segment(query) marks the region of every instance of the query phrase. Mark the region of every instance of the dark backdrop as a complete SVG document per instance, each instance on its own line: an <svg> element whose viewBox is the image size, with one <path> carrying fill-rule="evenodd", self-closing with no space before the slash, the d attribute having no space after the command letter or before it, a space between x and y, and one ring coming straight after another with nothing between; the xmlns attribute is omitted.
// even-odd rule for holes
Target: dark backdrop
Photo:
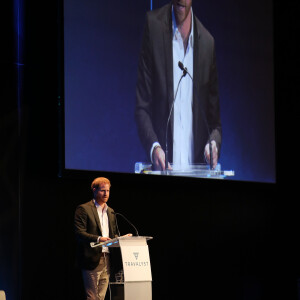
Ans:
<svg viewBox="0 0 300 300"><path fill-rule="evenodd" d="M275 35L275 67L277 184L244 183L232 181L212 181L181 178L149 177L111 173L92 173L78 172L61 178L57 176L60 157L59 146L59 111L57 95L58 59L57 53L58 21L56 3L48 3L47 9L41 9L40 2L31 0L25 3L25 58L22 100L18 106L15 62L11 50L15 46L9 37L16 33L9 29L11 24L7 21L2 28L8 28L4 35L8 47L1 59L1 71L4 79L1 91L2 100L1 121L1 151L0 288L6 291L8 300L19 299L82 299L82 285L79 273L74 264L73 216L76 205L90 199L90 182L95 176L102 175L109 177L112 181L111 206L128 217L138 228L141 235L150 235L155 238L149 242L153 274L153 299L184 299L193 298L216 299L224 298L239 299L297 299L297 279L299 275L299 248L296 243L299 237L297 186L297 155L295 147L297 124L297 94L295 88L299 77L291 72L297 68L298 58L295 34L298 23L296 19L296 2L275 5L276 18ZM12 6L7 3L7 11L12 12ZM124 225L124 231L130 230Z"/></svg>

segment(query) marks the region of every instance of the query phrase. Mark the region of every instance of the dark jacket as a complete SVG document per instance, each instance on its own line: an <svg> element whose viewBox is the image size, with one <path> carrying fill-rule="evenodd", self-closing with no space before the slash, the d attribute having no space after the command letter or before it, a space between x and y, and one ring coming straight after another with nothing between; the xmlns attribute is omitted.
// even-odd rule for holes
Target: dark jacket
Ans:
<svg viewBox="0 0 300 300"><path fill-rule="evenodd" d="M78 266L82 269L86 269L91 270L95 268L99 263L102 250L101 246L93 248L90 246L90 242L96 242L98 237L102 235L102 231L100 222L97 210L93 201L93 200L78 206L75 212L74 222L75 230L75 234L77 242L77 258ZM110 238L114 238L117 234L116 220L115 215L111 212L115 211L111 208L109 206L107 211L109 223L109 232Z"/></svg>

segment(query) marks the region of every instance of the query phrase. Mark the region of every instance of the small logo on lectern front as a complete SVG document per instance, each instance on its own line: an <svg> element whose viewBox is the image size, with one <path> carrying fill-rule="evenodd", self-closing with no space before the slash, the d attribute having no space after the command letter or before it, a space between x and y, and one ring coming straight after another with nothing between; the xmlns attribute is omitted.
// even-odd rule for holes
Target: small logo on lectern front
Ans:
<svg viewBox="0 0 300 300"><path fill-rule="evenodd" d="M136 261L138 259L139 253L140 252L133 252L133 256L134 254Z"/></svg>
<svg viewBox="0 0 300 300"><path fill-rule="evenodd" d="M140 261L141 258L143 259L143 252L141 257L140 256L140 252L132 252L132 253L135 258L135 261L134 259L126 261L124 261L124 263L126 267L145 267L145 268L149 266L149 261Z"/></svg>

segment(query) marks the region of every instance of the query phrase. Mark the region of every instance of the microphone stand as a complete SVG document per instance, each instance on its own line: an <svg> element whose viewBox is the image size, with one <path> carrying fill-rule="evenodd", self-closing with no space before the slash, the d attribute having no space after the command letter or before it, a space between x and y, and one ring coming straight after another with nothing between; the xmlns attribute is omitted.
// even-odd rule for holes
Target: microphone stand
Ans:
<svg viewBox="0 0 300 300"><path fill-rule="evenodd" d="M135 229L136 235L137 236L139 236L138 230L136 228L133 224L133 223L128 220L125 216L120 213L113 212L111 212L117 216L118 215L119 215L123 218Z"/></svg>

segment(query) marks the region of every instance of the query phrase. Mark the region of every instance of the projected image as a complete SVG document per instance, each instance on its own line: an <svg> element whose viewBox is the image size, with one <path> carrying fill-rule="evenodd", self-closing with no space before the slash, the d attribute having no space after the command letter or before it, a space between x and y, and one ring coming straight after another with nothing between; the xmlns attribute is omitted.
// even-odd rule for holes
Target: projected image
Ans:
<svg viewBox="0 0 300 300"><path fill-rule="evenodd" d="M232 1L173 1L115 1L111 3L96 1L64 0L64 92L65 128L65 169L72 169L132 173L143 166L146 171L163 170L167 167L176 174L204 164L206 169L221 170L234 170L232 178L236 180L275 182L275 153L273 71L272 1L245 1L239 5Z"/></svg>
<svg viewBox="0 0 300 300"><path fill-rule="evenodd" d="M191 8L192 0L179 2L175 1L147 15L138 72L136 117L141 140L145 148L150 154L154 169L163 170L170 167L168 162L173 162L173 168L177 170L185 170L195 163L204 163L212 158L211 166L212 170L216 167L221 146L221 124L220 117L218 83L214 39L193 14Z"/></svg>

